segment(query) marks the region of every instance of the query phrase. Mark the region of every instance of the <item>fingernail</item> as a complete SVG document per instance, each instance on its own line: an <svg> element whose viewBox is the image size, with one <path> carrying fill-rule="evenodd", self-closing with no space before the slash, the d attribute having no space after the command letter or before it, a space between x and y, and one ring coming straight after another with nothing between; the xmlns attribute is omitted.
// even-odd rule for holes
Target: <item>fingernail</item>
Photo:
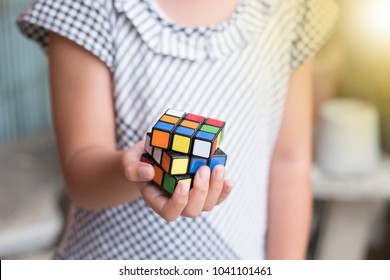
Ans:
<svg viewBox="0 0 390 280"><path fill-rule="evenodd" d="M150 172L150 168L146 166L141 166L139 170L141 178L147 180L151 179L150 178L151 173Z"/></svg>
<svg viewBox="0 0 390 280"><path fill-rule="evenodd" d="M183 182L181 186L180 191L182 195L187 195L189 191L190 187L191 186L187 183L189 182Z"/></svg>
<svg viewBox="0 0 390 280"><path fill-rule="evenodd" d="M201 168L200 169L199 175L201 180L207 180L210 174L210 169L205 167Z"/></svg>

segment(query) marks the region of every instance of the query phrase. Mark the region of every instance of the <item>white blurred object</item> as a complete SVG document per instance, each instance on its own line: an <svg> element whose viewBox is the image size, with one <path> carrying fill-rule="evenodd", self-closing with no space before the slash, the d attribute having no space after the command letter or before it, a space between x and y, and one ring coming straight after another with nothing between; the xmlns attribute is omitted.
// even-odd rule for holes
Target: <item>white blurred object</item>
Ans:
<svg viewBox="0 0 390 280"><path fill-rule="evenodd" d="M315 198L326 202L323 207L320 220L318 240L315 251L315 259L326 260L349 260L366 259L368 251L370 246L378 244L381 238L385 238L386 233L383 228L383 213L384 207L390 200L390 155L383 154L381 162L379 166L376 170L365 175L345 178L334 176L327 174L314 165L312 174L313 192ZM370 244L370 241L376 241L377 243Z"/></svg>
<svg viewBox="0 0 390 280"><path fill-rule="evenodd" d="M320 119L316 131L314 147L315 147L315 160L320 169L328 173L337 176L345 177L366 174L376 169L379 165L381 154L380 149L379 114L377 109L370 104L353 98L335 98L324 103L320 110Z"/></svg>
<svg viewBox="0 0 390 280"><path fill-rule="evenodd" d="M59 200L62 192L63 182L57 158L53 135L49 133L42 133L0 148L0 258L6 259L33 258L41 258L37 254L43 251L52 250L56 245L64 225L64 220L60 209Z"/></svg>

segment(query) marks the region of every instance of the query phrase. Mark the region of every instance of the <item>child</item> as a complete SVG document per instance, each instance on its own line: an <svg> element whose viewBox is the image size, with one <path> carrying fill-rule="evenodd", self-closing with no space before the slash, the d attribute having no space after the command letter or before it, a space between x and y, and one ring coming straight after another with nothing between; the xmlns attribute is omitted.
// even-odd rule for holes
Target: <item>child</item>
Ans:
<svg viewBox="0 0 390 280"><path fill-rule="evenodd" d="M331 0L125 0L38 0L18 21L21 30L48 50L54 123L62 169L72 203L66 234L55 255L57 259L301 259L305 257L311 214L310 170L311 154L311 117L310 106L312 57L326 39L334 21L336 8ZM229 180L225 180L225 168L219 165L210 173L208 166L198 169L191 191L188 184L180 184L171 199L157 188L147 183L154 177L153 167L139 161L143 146L142 138L167 107L227 121L226 134L222 146L228 156Z"/></svg>

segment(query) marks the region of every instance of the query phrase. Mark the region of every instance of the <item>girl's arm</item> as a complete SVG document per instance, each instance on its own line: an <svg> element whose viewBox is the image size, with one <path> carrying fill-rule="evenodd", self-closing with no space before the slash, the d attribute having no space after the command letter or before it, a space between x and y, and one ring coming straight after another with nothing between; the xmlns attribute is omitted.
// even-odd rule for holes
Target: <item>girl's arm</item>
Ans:
<svg viewBox="0 0 390 280"><path fill-rule="evenodd" d="M289 84L284 115L279 136L275 148L270 173L268 230L267 237L267 259L305 259L309 236L312 211L311 177L312 133L312 78L313 60L310 60L292 73Z"/></svg>
<svg viewBox="0 0 390 280"><path fill-rule="evenodd" d="M95 209L111 206L133 200L140 196L138 190L130 185L123 172L121 162L122 152L115 152L115 126L111 74L109 70L104 63L84 49L67 39L52 32L48 49L51 84L52 112L60 161L67 187L68 193L73 201L80 206L89 209Z"/></svg>
<svg viewBox="0 0 390 280"><path fill-rule="evenodd" d="M135 200L141 196L149 206L166 220L174 220L180 215L195 217L203 211L211 210L215 205L221 203L228 195L232 187L232 183L224 180L224 166L216 166L211 174L209 168L205 166L199 169L195 177L193 187L190 192L188 182L179 185L171 198L165 195L163 191L154 186L147 183L154 177L154 171L151 165L139 161L145 144L141 141L126 151L117 151L115 140L115 114L113 100L113 86L110 72L106 65L93 55L69 40L54 33L50 34L49 57L53 118L59 155L62 169L70 198L79 206L87 209L94 210L113 206Z"/></svg>

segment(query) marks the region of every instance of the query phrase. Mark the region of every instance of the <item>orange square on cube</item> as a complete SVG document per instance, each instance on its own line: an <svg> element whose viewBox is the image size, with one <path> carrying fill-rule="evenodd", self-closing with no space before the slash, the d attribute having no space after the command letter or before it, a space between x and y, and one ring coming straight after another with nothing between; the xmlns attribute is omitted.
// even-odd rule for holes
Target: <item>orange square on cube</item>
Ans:
<svg viewBox="0 0 390 280"><path fill-rule="evenodd" d="M163 115L160 120L161 121L174 124L178 123L180 119L177 117L167 115Z"/></svg>
<svg viewBox="0 0 390 280"><path fill-rule="evenodd" d="M162 160L162 164L161 164L163 168L166 172L169 172L171 164L171 159L167 153L168 152L164 152L163 155Z"/></svg>
<svg viewBox="0 0 390 280"><path fill-rule="evenodd" d="M200 123L187 120L183 120L180 124L182 126L184 126L190 128L195 129L199 128L200 124Z"/></svg>
<svg viewBox="0 0 390 280"><path fill-rule="evenodd" d="M160 186L162 185L163 177L164 173L163 170L156 165L153 165L155 173L155 175L153 179L154 182Z"/></svg>
<svg viewBox="0 0 390 280"><path fill-rule="evenodd" d="M154 130L152 134L152 138L151 145L157 147L159 147L164 149L168 149L169 146L170 134L169 132L166 132L158 130Z"/></svg>

